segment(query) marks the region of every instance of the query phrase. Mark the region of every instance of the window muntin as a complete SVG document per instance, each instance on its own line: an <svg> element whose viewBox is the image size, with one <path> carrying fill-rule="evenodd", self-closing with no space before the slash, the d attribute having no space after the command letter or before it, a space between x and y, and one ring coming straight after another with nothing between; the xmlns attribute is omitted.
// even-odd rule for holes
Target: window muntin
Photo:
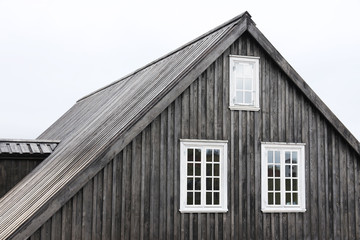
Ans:
<svg viewBox="0 0 360 240"><path fill-rule="evenodd" d="M180 212L227 212L227 188L226 184L227 146L227 141L191 140L181 140L180 150L181 152L181 180L180 185L181 191L180 198Z"/></svg>
<svg viewBox="0 0 360 240"><path fill-rule="evenodd" d="M237 110L251 110L255 111L259 110L259 57L231 56L230 56L230 109Z"/></svg>
<svg viewBox="0 0 360 240"><path fill-rule="evenodd" d="M298 212L305 211L305 188L304 153L304 144L271 143L262 143L262 210L265 212Z"/></svg>

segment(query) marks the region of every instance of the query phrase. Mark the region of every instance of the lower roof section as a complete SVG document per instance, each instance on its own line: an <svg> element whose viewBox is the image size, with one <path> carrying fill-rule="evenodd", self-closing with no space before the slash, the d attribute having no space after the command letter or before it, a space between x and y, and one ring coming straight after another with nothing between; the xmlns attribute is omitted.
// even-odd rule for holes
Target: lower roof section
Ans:
<svg viewBox="0 0 360 240"><path fill-rule="evenodd" d="M0 159L4 158L19 157L19 156L24 158L29 157L36 155L48 155L52 153L60 142L56 140L43 140L13 139L0 139Z"/></svg>

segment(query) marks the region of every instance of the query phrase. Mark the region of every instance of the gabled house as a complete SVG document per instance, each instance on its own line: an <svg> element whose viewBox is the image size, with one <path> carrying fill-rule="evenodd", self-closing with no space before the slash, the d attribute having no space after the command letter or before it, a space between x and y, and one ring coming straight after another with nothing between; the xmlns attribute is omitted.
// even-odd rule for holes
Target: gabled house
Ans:
<svg viewBox="0 0 360 240"><path fill-rule="evenodd" d="M163 57L109 85L81 99L38 138L61 141L51 154L0 200L0 239L235 239L360 239L360 144L256 27L249 14L245 12Z"/></svg>

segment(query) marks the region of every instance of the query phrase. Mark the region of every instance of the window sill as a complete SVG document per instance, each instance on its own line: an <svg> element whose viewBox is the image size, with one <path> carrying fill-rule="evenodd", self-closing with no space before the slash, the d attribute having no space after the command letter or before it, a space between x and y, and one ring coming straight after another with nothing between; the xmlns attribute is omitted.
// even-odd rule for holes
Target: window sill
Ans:
<svg viewBox="0 0 360 240"><path fill-rule="evenodd" d="M187 208L185 209L180 209L178 210L182 213L224 213L228 212L228 209L226 208L195 208Z"/></svg>
<svg viewBox="0 0 360 240"><path fill-rule="evenodd" d="M260 109L260 107L251 106L239 105L232 105L234 106L229 106L229 109L232 110L236 110L251 111L259 111Z"/></svg>
<svg viewBox="0 0 360 240"><path fill-rule="evenodd" d="M267 209L262 209L262 212L265 213L284 213L301 212L306 212L306 209L304 208L265 208Z"/></svg>

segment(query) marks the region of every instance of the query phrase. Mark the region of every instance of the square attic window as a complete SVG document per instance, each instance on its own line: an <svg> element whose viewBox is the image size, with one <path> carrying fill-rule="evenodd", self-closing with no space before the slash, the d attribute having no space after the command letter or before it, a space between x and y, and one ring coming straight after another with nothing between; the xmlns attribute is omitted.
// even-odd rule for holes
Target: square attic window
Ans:
<svg viewBox="0 0 360 240"><path fill-rule="evenodd" d="M259 57L239 56L230 55L230 86L229 90L230 104L229 108L232 110L241 110L256 111L260 110L259 105Z"/></svg>

